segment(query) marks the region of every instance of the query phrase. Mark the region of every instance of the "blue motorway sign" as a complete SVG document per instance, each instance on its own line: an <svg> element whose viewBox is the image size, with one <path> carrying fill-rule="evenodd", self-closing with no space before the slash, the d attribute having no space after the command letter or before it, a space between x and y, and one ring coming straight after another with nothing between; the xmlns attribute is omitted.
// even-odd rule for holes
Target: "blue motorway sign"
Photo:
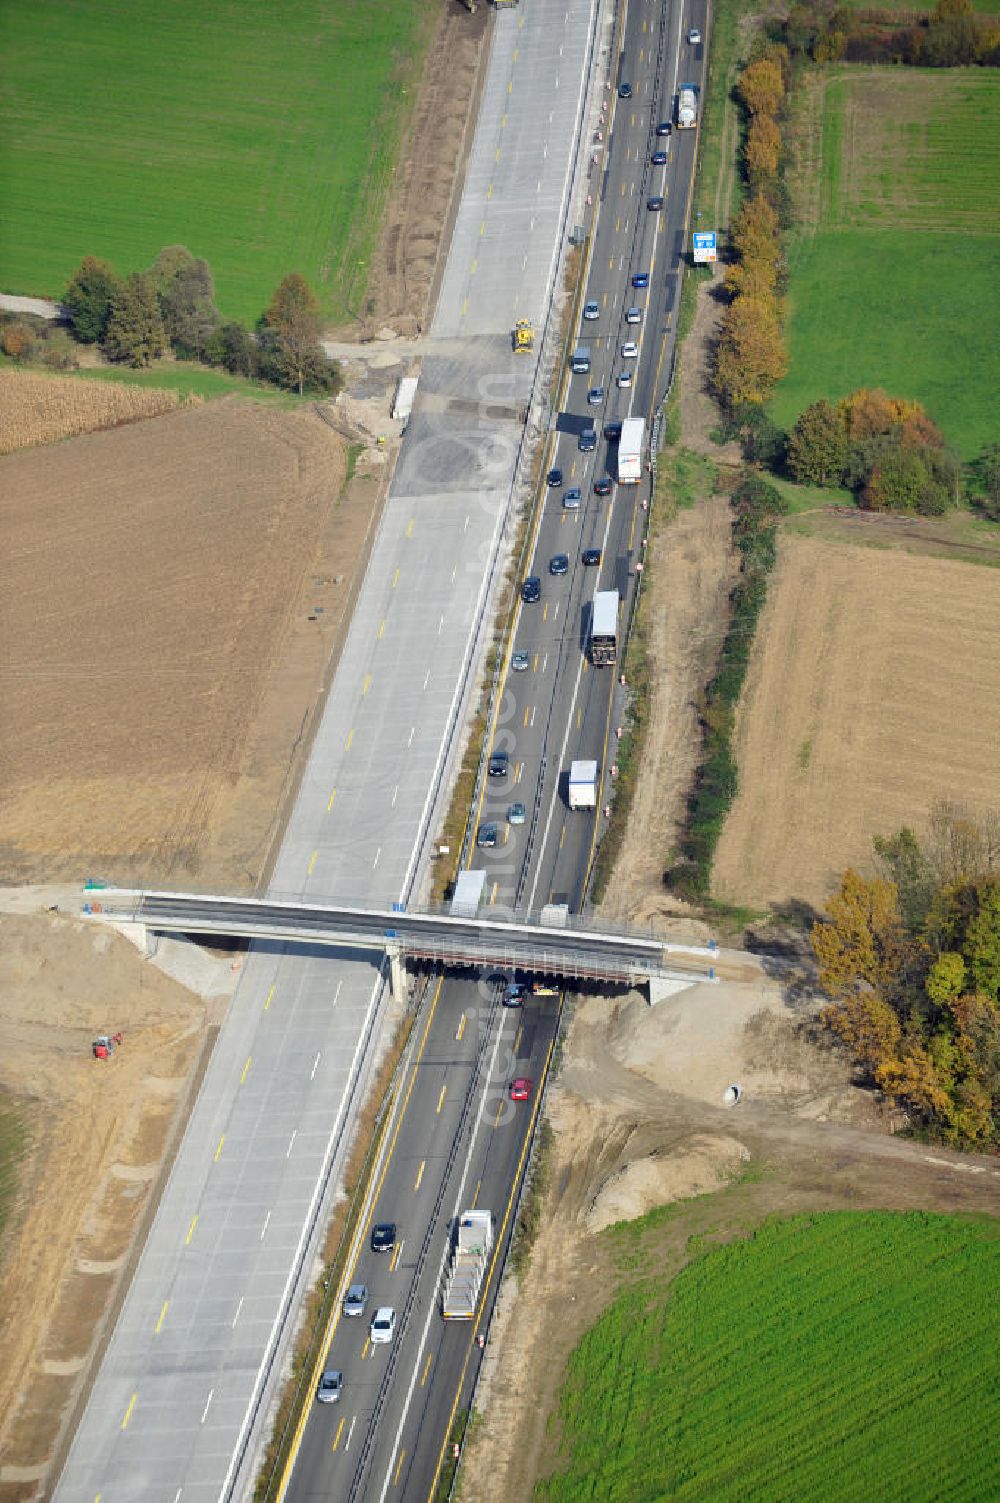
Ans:
<svg viewBox="0 0 1000 1503"><path fill-rule="evenodd" d="M715 230L711 231L693 231L693 257L695 264L714 263L717 259L717 236Z"/></svg>

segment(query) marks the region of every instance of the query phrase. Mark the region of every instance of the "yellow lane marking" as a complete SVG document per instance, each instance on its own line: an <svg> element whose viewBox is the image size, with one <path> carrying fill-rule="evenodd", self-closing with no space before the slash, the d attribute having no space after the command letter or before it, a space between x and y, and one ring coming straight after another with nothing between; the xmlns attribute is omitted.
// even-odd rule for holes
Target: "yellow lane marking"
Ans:
<svg viewBox="0 0 1000 1503"><path fill-rule="evenodd" d="M499 162L501 153L499 146L495 151L495 162Z"/></svg>
<svg viewBox="0 0 1000 1503"><path fill-rule="evenodd" d="M154 1334L158 1334L161 1332L168 1307L169 1301L164 1301L159 1317L154 1330Z"/></svg>
<svg viewBox="0 0 1000 1503"><path fill-rule="evenodd" d="M529 717L530 711L529 707L526 707L524 713L523 723L526 728L529 722Z"/></svg>
<svg viewBox="0 0 1000 1503"><path fill-rule="evenodd" d="M461 311L463 318L466 313L468 308L468 298L463 299Z"/></svg>
<svg viewBox="0 0 1000 1503"><path fill-rule="evenodd" d="M548 602L546 602L544 606L543 613L543 621L547 620L548 610Z"/></svg>
<svg viewBox="0 0 1000 1503"><path fill-rule="evenodd" d="M336 788L331 793L327 807L327 813L331 812L336 796Z"/></svg>
<svg viewBox="0 0 1000 1503"><path fill-rule="evenodd" d="M362 1360L366 1359L372 1349L371 1345L370 1338L366 1338L362 1353Z"/></svg>
<svg viewBox="0 0 1000 1503"><path fill-rule="evenodd" d="M393 1481L394 1486L398 1485L404 1459L406 1454L405 1449L400 1451L399 1458Z"/></svg>
<svg viewBox="0 0 1000 1503"><path fill-rule="evenodd" d="M495 881L492 888L490 898L490 905L495 904L499 885L498 881Z"/></svg>
<svg viewBox="0 0 1000 1503"><path fill-rule="evenodd" d="M218 1162L223 1146L225 1139L225 1133L220 1138L214 1157L214 1162Z"/></svg>
<svg viewBox="0 0 1000 1503"><path fill-rule="evenodd" d="M383 619L380 623L377 634L377 639L381 640L384 635L386 625L386 621Z"/></svg>
<svg viewBox="0 0 1000 1503"><path fill-rule="evenodd" d="M616 233L620 232L621 222L620 215L616 220L616 225L615 227Z"/></svg>
<svg viewBox="0 0 1000 1503"><path fill-rule="evenodd" d="M436 1110L436 1114L440 1114L445 1098L447 1089L447 1085L443 1083L440 1093Z"/></svg>
<svg viewBox="0 0 1000 1503"><path fill-rule="evenodd" d="M579 706L577 712L577 727L579 730L582 726L582 706Z"/></svg>
<svg viewBox="0 0 1000 1503"><path fill-rule="evenodd" d="M464 1012L461 1016L457 1031L455 1037L457 1041L461 1041L463 1037L467 1021L467 1017Z"/></svg>
<svg viewBox="0 0 1000 1503"><path fill-rule="evenodd" d="M276 987L273 983L268 993L265 1003L265 1010L269 1009L272 1000L275 992Z"/></svg>
<svg viewBox="0 0 1000 1503"><path fill-rule="evenodd" d="M523 1025L519 1025L514 1044L514 1053L516 1056L521 1042L523 1031Z"/></svg>
<svg viewBox="0 0 1000 1503"><path fill-rule="evenodd" d="M507 116L505 112L501 118L501 129L505 128L507 121Z"/></svg>
<svg viewBox="0 0 1000 1503"><path fill-rule="evenodd" d="M480 237L484 237L485 233L486 226L486 222L482 220L480 228Z"/></svg>
<svg viewBox="0 0 1000 1503"><path fill-rule="evenodd" d="M400 1258L402 1246L402 1242L398 1242L395 1247L389 1264L390 1272L395 1272Z"/></svg>
<svg viewBox="0 0 1000 1503"><path fill-rule="evenodd" d="M538 654L535 654L533 660L532 671L538 671L538 663L539 659Z"/></svg>
<svg viewBox="0 0 1000 1503"><path fill-rule="evenodd" d="M401 1126L406 1113L410 1097L439 1001L443 982L439 979L408 1087L394 1131L386 1159L378 1179L371 1202L372 1210L365 1228L367 1234L393 1155ZM302 1410L288 1451L279 1485L278 1496L284 1497L291 1471L295 1464L310 1408L306 1405ZM314 1388L323 1369L323 1364L340 1316L340 1303L335 1302L321 1342L309 1385ZM366 1339L363 1357L367 1356L371 1339ZM353 1277L353 1266L348 1277Z"/></svg>
<svg viewBox="0 0 1000 1503"><path fill-rule="evenodd" d="M425 1386L432 1362L433 1354L432 1352L428 1352L426 1361L421 1379L420 1387Z"/></svg>
<svg viewBox="0 0 1000 1503"><path fill-rule="evenodd" d="M137 1397L137 1393L133 1393L121 1424L121 1430L126 1429L132 1414Z"/></svg>
<svg viewBox="0 0 1000 1503"><path fill-rule="evenodd" d="M559 844L559 848L562 849L563 847L565 836L565 824L561 831Z"/></svg>
<svg viewBox="0 0 1000 1503"><path fill-rule="evenodd" d="M349 733L347 738L345 750L349 750L353 741L355 732L353 727Z"/></svg>
<svg viewBox="0 0 1000 1503"><path fill-rule="evenodd" d="M192 1219L185 1240L185 1246L190 1245L199 1217L197 1214Z"/></svg>
<svg viewBox="0 0 1000 1503"><path fill-rule="evenodd" d="M498 1102L498 1104L494 1124L494 1129L498 1126L503 1109L505 1105L505 1101L502 1096Z"/></svg>
<svg viewBox="0 0 1000 1503"><path fill-rule="evenodd" d="M414 520L412 517L408 523L406 531L406 538L412 538L414 525Z"/></svg>
<svg viewBox="0 0 1000 1503"><path fill-rule="evenodd" d="M492 199L493 193L493 184L492 182L488 185L487 198L488 200Z"/></svg>
<svg viewBox="0 0 1000 1503"><path fill-rule="evenodd" d="M318 856L318 850L314 850L309 861L307 869L307 876L311 876Z"/></svg>
<svg viewBox="0 0 1000 1503"><path fill-rule="evenodd" d="M341 1416L338 1426L332 1445L332 1451L336 1452L338 1448L345 1425L345 1417Z"/></svg>
<svg viewBox="0 0 1000 1503"><path fill-rule="evenodd" d="M478 263L477 259L473 259L470 270L471 274L475 274L478 267Z"/></svg>
<svg viewBox="0 0 1000 1503"><path fill-rule="evenodd" d="M369 691L373 680L371 674L366 674L363 680L362 687L362 695L366 696ZM399 570L396 570L396 578L398 579ZM395 588L395 579L393 583L393 588Z"/></svg>
<svg viewBox="0 0 1000 1503"><path fill-rule="evenodd" d="M482 1182L481 1178L477 1183L475 1194L472 1203L473 1208L475 1208L477 1204Z"/></svg>
<svg viewBox="0 0 1000 1503"><path fill-rule="evenodd" d="M240 1080L241 1086L244 1082L249 1071L251 1064L252 1056L248 1056L241 1073Z"/></svg>
<svg viewBox="0 0 1000 1503"><path fill-rule="evenodd" d="M414 1186L414 1192L418 1192L424 1173L426 1164L426 1160L421 1160L418 1170Z"/></svg>

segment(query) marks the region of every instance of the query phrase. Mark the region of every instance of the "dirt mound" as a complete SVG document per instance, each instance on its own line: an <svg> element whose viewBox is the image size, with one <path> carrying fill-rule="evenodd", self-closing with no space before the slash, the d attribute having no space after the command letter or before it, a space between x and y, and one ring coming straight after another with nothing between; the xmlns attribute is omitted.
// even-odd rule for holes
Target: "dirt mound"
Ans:
<svg viewBox="0 0 1000 1503"><path fill-rule="evenodd" d="M599 1187L585 1219L588 1231L595 1232L620 1221L635 1219L655 1207L715 1190L731 1180L750 1156L746 1147L732 1137L697 1134L662 1156L654 1154L626 1163Z"/></svg>

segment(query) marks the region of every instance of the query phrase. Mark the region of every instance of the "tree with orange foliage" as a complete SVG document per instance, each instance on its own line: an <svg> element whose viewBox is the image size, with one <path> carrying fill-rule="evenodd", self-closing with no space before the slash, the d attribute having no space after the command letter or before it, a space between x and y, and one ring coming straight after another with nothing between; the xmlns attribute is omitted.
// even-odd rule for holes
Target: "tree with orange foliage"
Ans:
<svg viewBox="0 0 1000 1503"><path fill-rule="evenodd" d="M855 869L847 869L839 891L827 905L828 920L814 925L811 934L812 947L820 966L820 984L831 997L841 999L873 991L883 996L892 991L898 981L904 963L905 941L895 884L883 878L864 879Z"/></svg>
<svg viewBox="0 0 1000 1503"><path fill-rule="evenodd" d="M767 115L753 116L748 130L744 153L744 158L750 183L755 188L777 177L781 157L782 143L781 131L775 120Z"/></svg>
<svg viewBox="0 0 1000 1503"><path fill-rule="evenodd" d="M741 73L736 85L736 92L750 114L754 116L763 115L773 116L777 114L785 98L785 82L780 62L774 58L762 58L748 64Z"/></svg>
<svg viewBox="0 0 1000 1503"><path fill-rule="evenodd" d="M777 304L773 299L741 296L732 303L723 316L714 364L716 388L723 401L732 409L744 404L763 405L775 384L787 371L788 359L781 333Z"/></svg>
<svg viewBox="0 0 1000 1503"><path fill-rule="evenodd" d="M778 237L778 215L768 200L758 193L748 199L733 221L730 232L733 246L742 261L758 260L775 266L780 259L781 249Z"/></svg>
<svg viewBox="0 0 1000 1503"><path fill-rule="evenodd" d="M773 264L756 260L748 260L734 264L727 269L724 280L725 289L732 299L741 296L773 302L776 296L777 271Z"/></svg>

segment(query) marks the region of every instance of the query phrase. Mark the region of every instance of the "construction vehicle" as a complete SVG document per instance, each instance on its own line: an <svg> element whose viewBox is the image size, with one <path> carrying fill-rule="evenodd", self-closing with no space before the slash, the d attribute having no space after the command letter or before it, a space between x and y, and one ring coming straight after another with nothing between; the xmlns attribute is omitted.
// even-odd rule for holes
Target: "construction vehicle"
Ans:
<svg viewBox="0 0 1000 1503"><path fill-rule="evenodd" d="M528 353L532 351L534 346L534 330L530 320L518 320L513 331L512 341L514 353Z"/></svg>
<svg viewBox="0 0 1000 1503"><path fill-rule="evenodd" d="M118 1032L112 1035L101 1035L96 1037L92 1044L92 1052L94 1057L98 1059L108 1059L112 1056L114 1049L122 1044L124 1039L124 1032Z"/></svg>
<svg viewBox="0 0 1000 1503"><path fill-rule="evenodd" d="M474 1209L463 1212L458 1222L442 1304L442 1313L445 1319L474 1319L478 1298L489 1263L494 1237L493 1216L490 1210Z"/></svg>

